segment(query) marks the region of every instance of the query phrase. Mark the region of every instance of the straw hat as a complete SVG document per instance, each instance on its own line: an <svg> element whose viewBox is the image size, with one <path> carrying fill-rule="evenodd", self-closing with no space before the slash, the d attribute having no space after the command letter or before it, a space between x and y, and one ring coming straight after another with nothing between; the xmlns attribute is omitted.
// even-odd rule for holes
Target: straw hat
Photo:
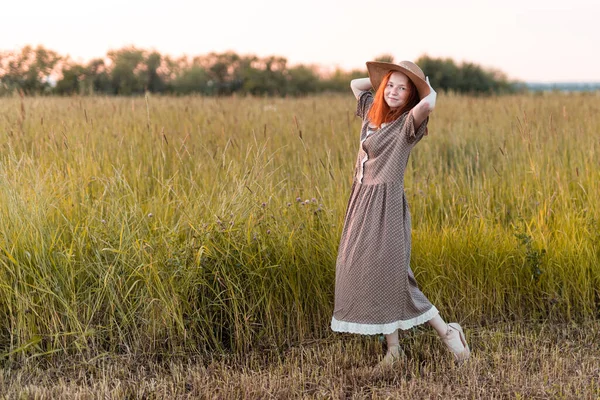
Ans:
<svg viewBox="0 0 600 400"><path fill-rule="evenodd" d="M415 63L408 61L402 61L397 64L385 62L367 62L366 64L372 86L376 90L378 89L385 75L390 71L398 71L404 73L415 85L418 91L420 100L421 99L430 93L430 88L425 80L425 76L423 72Z"/></svg>

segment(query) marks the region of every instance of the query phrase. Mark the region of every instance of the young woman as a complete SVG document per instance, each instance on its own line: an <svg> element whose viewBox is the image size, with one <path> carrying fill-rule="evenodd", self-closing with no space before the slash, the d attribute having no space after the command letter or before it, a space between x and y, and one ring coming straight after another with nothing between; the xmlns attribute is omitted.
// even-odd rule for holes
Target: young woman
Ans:
<svg viewBox="0 0 600 400"><path fill-rule="evenodd" d="M446 324L436 309L419 289L410 265L411 241L411 220L407 201L404 192L404 173L411 149L427 134L428 115L433 111L437 95L418 66L410 61L403 61L398 64L379 62L367 62L369 77L351 81L351 88L358 101L356 115L362 118L360 144L351 193L347 208L336 266L335 304L331 327L334 331L372 335L386 334L387 352L381 364L390 365L405 354L399 347L398 329L406 330L414 326L428 322L437 332L445 344L459 362L466 360L470 353L462 328L456 323ZM376 89L375 96L370 92L371 87Z"/></svg>

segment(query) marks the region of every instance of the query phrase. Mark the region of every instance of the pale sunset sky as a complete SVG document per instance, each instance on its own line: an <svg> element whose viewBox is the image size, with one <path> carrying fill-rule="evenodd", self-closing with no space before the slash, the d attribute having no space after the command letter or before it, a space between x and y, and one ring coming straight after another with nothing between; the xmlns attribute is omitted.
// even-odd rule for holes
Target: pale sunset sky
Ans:
<svg viewBox="0 0 600 400"><path fill-rule="evenodd" d="M458 62L467 61L503 71L509 78L530 82L565 82L600 81L600 0L514 0L492 1L443 0L413 1L302 0L208 1L107 0L94 2L67 0L43 1L5 1L0 9L0 51L14 51L27 44L43 46L81 62L97 57L104 57L108 50L132 45L175 57L200 55L231 50L241 55L254 54L260 57L273 55L286 57L290 66L298 64L315 64L325 69L364 69L365 62L383 54L392 54L396 60L414 60L424 54L434 57L449 57Z"/></svg>

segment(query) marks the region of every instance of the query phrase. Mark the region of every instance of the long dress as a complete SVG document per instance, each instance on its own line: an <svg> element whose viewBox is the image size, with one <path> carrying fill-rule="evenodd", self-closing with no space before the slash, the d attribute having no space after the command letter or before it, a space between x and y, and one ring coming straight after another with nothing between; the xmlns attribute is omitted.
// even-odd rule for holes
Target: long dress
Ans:
<svg viewBox="0 0 600 400"><path fill-rule="evenodd" d="M360 145L350 197L348 204L336 262L335 303L331 326L333 331L366 334L391 333L397 329L405 330L428 321L437 315L438 311L419 289L410 265L411 243L411 222L409 209L404 190L404 174L411 150L425 134L428 119L415 131L412 113L408 112L374 132L370 132L367 114L373 102L373 94L364 91L358 98L356 115L362 118Z"/></svg>

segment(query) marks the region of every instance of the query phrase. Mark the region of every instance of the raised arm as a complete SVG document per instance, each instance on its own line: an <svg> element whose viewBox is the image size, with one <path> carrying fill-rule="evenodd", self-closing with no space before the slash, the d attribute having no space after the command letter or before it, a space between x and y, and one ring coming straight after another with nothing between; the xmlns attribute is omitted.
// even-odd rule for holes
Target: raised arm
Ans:
<svg viewBox="0 0 600 400"><path fill-rule="evenodd" d="M350 86L357 100L362 92L370 90L372 86L369 78L359 78L357 79L353 79L350 84Z"/></svg>
<svg viewBox="0 0 600 400"><path fill-rule="evenodd" d="M430 93L419 102L412 110L414 125L415 130L418 130L421 125L430 114L434 110L437 96L437 94L431 85L427 76L426 81L430 88Z"/></svg>

